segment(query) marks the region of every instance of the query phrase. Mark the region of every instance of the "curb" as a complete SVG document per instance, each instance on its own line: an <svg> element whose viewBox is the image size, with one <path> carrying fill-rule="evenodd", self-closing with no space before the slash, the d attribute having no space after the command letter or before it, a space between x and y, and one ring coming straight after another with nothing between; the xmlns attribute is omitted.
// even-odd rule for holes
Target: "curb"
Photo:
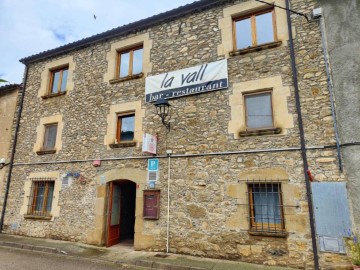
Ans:
<svg viewBox="0 0 360 270"><path fill-rule="evenodd" d="M138 260L133 262L133 265L139 267L144 267L148 269L153 269L172 270L209 270L209 268L203 268L187 266L175 265L166 263L150 261L142 260Z"/></svg>
<svg viewBox="0 0 360 270"><path fill-rule="evenodd" d="M57 248L53 248L44 246L39 246L26 244L13 242L0 241L0 246L15 248L23 249L27 250L43 252L55 254L67 255L67 253Z"/></svg>

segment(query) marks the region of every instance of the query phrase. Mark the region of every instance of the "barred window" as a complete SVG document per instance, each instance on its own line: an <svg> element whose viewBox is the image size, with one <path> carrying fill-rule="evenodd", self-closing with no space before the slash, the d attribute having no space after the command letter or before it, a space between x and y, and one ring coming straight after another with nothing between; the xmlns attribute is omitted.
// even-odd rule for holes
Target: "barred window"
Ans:
<svg viewBox="0 0 360 270"><path fill-rule="evenodd" d="M248 184L249 194L250 222L251 230L257 232L271 232L275 233L280 232L285 232L283 213L283 208L281 187L281 183L254 183L254 184Z"/></svg>
<svg viewBox="0 0 360 270"><path fill-rule="evenodd" d="M51 216L52 201L53 199L54 186L55 182L53 181L33 181L32 184L28 208L28 213L29 215L38 216L42 216L47 217Z"/></svg>

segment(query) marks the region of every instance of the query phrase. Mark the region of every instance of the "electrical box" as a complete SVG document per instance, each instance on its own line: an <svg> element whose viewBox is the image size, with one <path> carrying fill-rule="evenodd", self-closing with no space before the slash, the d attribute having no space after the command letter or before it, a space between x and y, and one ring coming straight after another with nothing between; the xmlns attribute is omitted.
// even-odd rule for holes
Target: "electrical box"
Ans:
<svg viewBox="0 0 360 270"><path fill-rule="evenodd" d="M143 206L144 204L143 215L144 219L150 219L155 220L159 219L160 205L160 190L144 190L143 199Z"/></svg>
<svg viewBox="0 0 360 270"><path fill-rule="evenodd" d="M312 13L312 17L315 19L320 18L322 15L322 8L318 8L314 9Z"/></svg>

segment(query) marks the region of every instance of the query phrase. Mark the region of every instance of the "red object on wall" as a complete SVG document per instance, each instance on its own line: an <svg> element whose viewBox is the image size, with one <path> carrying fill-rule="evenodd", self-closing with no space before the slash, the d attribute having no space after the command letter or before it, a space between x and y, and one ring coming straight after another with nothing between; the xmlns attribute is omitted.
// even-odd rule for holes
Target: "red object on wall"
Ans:
<svg viewBox="0 0 360 270"><path fill-rule="evenodd" d="M310 170L308 170L307 173L309 177L309 179L312 183L314 180L314 178Z"/></svg>
<svg viewBox="0 0 360 270"><path fill-rule="evenodd" d="M93 163L94 168L95 167L99 167L101 164L101 160L94 160Z"/></svg>

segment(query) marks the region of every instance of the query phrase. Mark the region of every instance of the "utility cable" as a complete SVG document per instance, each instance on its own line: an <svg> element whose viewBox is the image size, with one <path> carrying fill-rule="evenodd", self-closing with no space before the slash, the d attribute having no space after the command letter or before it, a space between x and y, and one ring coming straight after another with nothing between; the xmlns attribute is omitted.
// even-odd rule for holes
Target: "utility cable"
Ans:
<svg viewBox="0 0 360 270"><path fill-rule="evenodd" d="M275 7L282 9L287 10L295 14L302 16L306 18L307 22L311 22L310 21L306 14L295 11L291 9L286 8L281 6L276 5L273 3L269 3L265 1L261 0L255 0L255 1L266 4L270 6Z"/></svg>

